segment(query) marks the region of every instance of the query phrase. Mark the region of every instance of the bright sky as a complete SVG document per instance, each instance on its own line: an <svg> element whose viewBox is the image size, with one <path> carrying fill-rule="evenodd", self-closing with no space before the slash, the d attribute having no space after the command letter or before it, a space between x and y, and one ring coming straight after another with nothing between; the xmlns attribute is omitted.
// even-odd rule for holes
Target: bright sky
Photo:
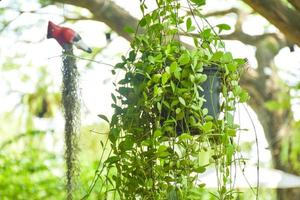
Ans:
<svg viewBox="0 0 300 200"><path fill-rule="evenodd" d="M0 74L0 93L1 105L6 105L0 107L0 113L11 110L18 101L20 97L17 95L7 95L8 89L5 80L13 82L12 88L17 91L26 92L33 92L35 88L35 83L39 77L36 72L39 67L46 67L53 81L53 91L59 90L61 83L61 58L56 56L61 55L61 47L53 40L46 39L46 32L48 19L58 24L63 20L62 16L68 13L71 8L65 4L64 8L58 8L55 6L51 6L39 12L48 14L25 14L13 22L10 26L15 27L26 24L30 27L21 34L23 35L6 32L0 39L1 46L0 51L0 64L4 64L6 57L12 57L19 65L23 66L20 70L31 78L31 84L25 84L17 77L15 72L5 73ZM87 61L79 60L78 65L81 76L80 83L81 87L83 111L83 124L95 122L99 122L98 114L103 114L111 116L113 111L111 107L111 92L115 90L112 84L119 77L112 77L110 66L95 63L91 69L86 68ZM106 43L104 32L110 29L101 22L85 21L81 21L74 24L65 23L65 26L71 27L78 32L88 45L92 47L104 47ZM269 152L265 150L267 144L262 133L262 128L258 123L255 115L248 116L244 110L243 106L239 106L242 107L237 115L242 117L241 124L241 128L248 128L250 131L241 134L241 141L255 141L254 133L250 118L255 121L255 128L259 138L261 161L268 161L270 158ZM120 55L125 54L129 48L129 42L113 33L111 42L101 55L97 56L96 61L113 64L118 62ZM299 54L300 50L297 47L296 52L290 53L286 47L280 53L276 60L278 66L285 69L294 69L299 71L300 59ZM232 52L235 57L247 57L250 61L251 65L255 67L256 63L254 56L254 48L236 41L226 42L226 49ZM258 16L247 20L244 30L251 34L260 34L267 29L274 30L274 27L267 27L267 21ZM206 10L220 10L230 7L232 3L241 6L237 1L227 1L211 0L207 2ZM139 4L138 0L132 1L117 0L115 1L135 16L140 18ZM53 121L49 122L47 126L58 128L62 130L63 125L61 116ZM22 5L24 10L31 10L37 7L34 0L30 0ZM230 16L219 19L218 23L233 23L234 19ZM15 6L6 1L1 1L0 7L10 6L11 7ZM256 161L256 152L255 149L251 152L252 163ZM8 12L6 17L11 19L16 16L16 12ZM30 43L14 42L18 40L34 41ZM46 126L39 119L38 123L41 128ZM14 58L16 53L23 55L18 58ZM80 51L75 51L76 56L80 54ZM282 76L289 78L288 75L283 73ZM84 54L85 58L89 58L89 55ZM33 67L27 67L30 62ZM88 11L83 11L88 16ZM211 23L215 23L212 19Z"/></svg>

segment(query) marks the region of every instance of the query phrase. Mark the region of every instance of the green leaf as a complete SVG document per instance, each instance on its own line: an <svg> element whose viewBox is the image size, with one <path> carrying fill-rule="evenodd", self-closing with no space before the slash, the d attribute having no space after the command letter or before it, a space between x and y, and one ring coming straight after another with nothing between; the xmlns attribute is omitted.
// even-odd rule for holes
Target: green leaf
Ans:
<svg viewBox="0 0 300 200"><path fill-rule="evenodd" d="M194 103L191 107L191 109L195 111L199 111L200 110L200 106L194 105Z"/></svg>
<svg viewBox="0 0 300 200"><path fill-rule="evenodd" d="M202 110L202 114L205 115L209 114L208 113L208 109L207 108L203 108Z"/></svg>
<svg viewBox="0 0 300 200"><path fill-rule="evenodd" d="M162 59L163 57L161 53L157 55L156 55L154 59L155 59L155 62L162 62Z"/></svg>
<svg viewBox="0 0 300 200"><path fill-rule="evenodd" d="M176 70L174 73L175 78L178 80L180 80L181 76L181 71L180 70Z"/></svg>
<svg viewBox="0 0 300 200"><path fill-rule="evenodd" d="M228 112L226 114L226 120L229 126L232 127L234 126L234 118L233 114L232 114Z"/></svg>
<svg viewBox="0 0 300 200"><path fill-rule="evenodd" d="M227 53L224 53L221 59L221 61L225 63L229 63L233 61L233 58L231 53L229 52L225 52Z"/></svg>
<svg viewBox="0 0 300 200"><path fill-rule="evenodd" d="M174 93L176 89L176 86L174 82L172 80L171 82L171 86L173 94Z"/></svg>
<svg viewBox="0 0 300 200"><path fill-rule="evenodd" d="M219 51L215 52L211 58L211 61L220 61L220 60L224 53L222 51Z"/></svg>
<svg viewBox="0 0 300 200"><path fill-rule="evenodd" d="M242 66L247 63L247 59L237 58L234 59L234 60L237 66Z"/></svg>
<svg viewBox="0 0 300 200"><path fill-rule="evenodd" d="M141 144L143 146L150 146L151 144L151 140L149 139L142 141Z"/></svg>
<svg viewBox="0 0 300 200"><path fill-rule="evenodd" d="M120 129L116 128L112 128L109 134L109 139L114 145L115 143L118 138L120 133Z"/></svg>
<svg viewBox="0 0 300 200"><path fill-rule="evenodd" d="M148 59L150 63L154 64L155 62L155 58L154 57L150 55L149 57L148 55Z"/></svg>
<svg viewBox="0 0 300 200"><path fill-rule="evenodd" d="M206 40L210 38L212 34L211 35L211 30L209 27L208 29L204 29L200 34L201 37L204 37L202 38Z"/></svg>
<svg viewBox="0 0 300 200"><path fill-rule="evenodd" d="M189 55L187 53L183 53L179 58L179 60L178 60L180 64L181 65L185 65L189 63L190 59Z"/></svg>
<svg viewBox="0 0 300 200"><path fill-rule="evenodd" d="M178 112L180 113L176 113L176 120L179 121L177 120L182 120L184 117L184 112Z"/></svg>
<svg viewBox="0 0 300 200"><path fill-rule="evenodd" d="M202 6L206 4L206 0L190 0L190 1L198 6Z"/></svg>
<svg viewBox="0 0 300 200"><path fill-rule="evenodd" d="M104 162L106 163L113 164L119 161L121 159L117 156L111 156Z"/></svg>
<svg viewBox="0 0 300 200"><path fill-rule="evenodd" d="M192 31L196 29L194 28L196 27L192 26L192 22L191 18L188 18L186 22L186 26L187 32L192 32Z"/></svg>
<svg viewBox="0 0 300 200"><path fill-rule="evenodd" d="M157 108L160 113L162 109L162 106L160 102L157 102Z"/></svg>
<svg viewBox="0 0 300 200"><path fill-rule="evenodd" d="M201 166L196 168L193 170L197 173L204 173L206 170L207 169L203 166Z"/></svg>
<svg viewBox="0 0 300 200"><path fill-rule="evenodd" d="M189 80L193 83L195 83L195 79L196 80L194 75L193 74L189 74Z"/></svg>
<svg viewBox="0 0 300 200"><path fill-rule="evenodd" d="M120 141L119 148L123 151L127 151L131 149L132 149L134 143L132 139L130 138L126 138L126 140L125 140L121 142Z"/></svg>
<svg viewBox="0 0 300 200"><path fill-rule="evenodd" d="M177 61L176 63L175 61L171 63L170 68L170 72L173 73L177 71L178 67Z"/></svg>
<svg viewBox="0 0 300 200"><path fill-rule="evenodd" d="M110 123L108 118L104 115L100 114L97 115L97 116L102 119L109 123Z"/></svg>
<svg viewBox="0 0 300 200"><path fill-rule="evenodd" d="M173 100L171 104L171 108L172 108L178 104L180 102L177 100Z"/></svg>
<svg viewBox="0 0 300 200"><path fill-rule="evenodd" d="M163 92L163 91L161 87L157 87L155 84L154 89L154 96L158 96L162 94Z"/></svg>
<svg viewBox="0 0 300 200"><path fill-rule="evenodd" d="M129 83L131 81L127 78L121 80L117 83L120 85L125 85Z"/></svg>
<svg viewBox="0 0 300 200"><path fill-rule="evenodd" d="M227 24L218 24L217 26L219 29L219 33L223 31L224 30L229 30L232 28Z"/></svg>
<svg viewBox="0 0 300 200"><path fill-rule="evenodd" d="M111 96L114 103L116 103L116 98L114 94L112 92Z"/></svg>
<svg viewBox="0 0 300 200"><path fill-rule="evenodd" d="M184 133L182 134L178 137L179 141L190 140L194 139L192 138L194 137L189 134L185 133Z"/></svg>
<svg viewBox="0 0 300 200"><path fill-rule="evenodd" d="M178 99L181 104L185 106L186 106L186 104L185 100L181 97L178 98Z"/></svg>
<svg viewBox="0 0 300 200"><path fill-rule="evenodd" d="M121 63L117 63L115 66L115 68L120 69L125 69L124 65L125 67L125 63L123 62Z"/></svg>
<svg viewBox="0 0 300 200"><path fill-rule="evenodd" d="M234 129L228 128L227 130L226 128L226 133L228 136L235 137L236 135L236 130Z"/></svg>
<svg viewBox="0 0 300 200"><path fill-rule="evenodd" d="M249 100L250 98L250 97L246 91L242 90L239 96L240 102L243 103Z"/></svg>
<svg viewBox="0 0 300 200"><path fill-rule="evenodd" d="M226 156L227 164L230 165L232 160L232 157L234 153L234 149L235 150L233 145L229 144L226 148Z"/></svg>
<svg viewBox="0 0 300 200"><path fill-rule="evenodd" d="M161 157L165 157L169 155L171 154L167 151L168 149L168 147L164 145L160 145L157 151L158 156Z"/></svg>
<svg viewBox="0 0 300 200"><path fill-rule="evenodd" d="M169 102L165 101L163 101L163 106L164 104L166 108L170 109L170 107Z"/></svg>
<svg viewBox="0 0 300 200"><path fill-rule="evenodd" d="M133 50L129 52L129 56L128 60L132 62L135 60L136 56L136 54L134 50Z"/></svg>
<svg viewBox="0 0 300 200"><path fill-rule="evenodd" d="M206 74L202 74L198 73L200 74L196 74L196 82L198 83L202 83L206 81L207 79L207 75Z"/></svg>
<svg viewBox="0 0 300 200"><path fill-rule="evenodd" d="M147 24L147 21L145 17L143 17L140 21L140 26L143 27Z"/></svg>
<svg viewBox="0 0 300 200"><path fill-rule="evenodd" d="M162 136L162 131L160 129L156 129L154 132L154 137L158 137Z"/></svg>
<svg viewBox="0 0 300 200"><path fill-rule="evenodd" d="M233 90L234 95L237 96L242 92L242 88L238 85L234 87Z"/></svg>
<svg viewBox="0 0 300 200"><path fill-rule="evenodd" d="M158 83L160 80L162 76L161 74L154 74L151 79L154 83Z"/></svg>
<svg viewBox="0 0 300 200"><path fill-rule="evenodd" d="M162 84L165 85L168 81L170 77L170 75L166 72L162 74Z"/></svg>
<svg viewBox="0 0 300 200"><path fill-rule="evenodd" d="M133 28L129 26L125 26L124 29L124 31L130 34L136 33L135 32Z"/></svg>
<svg viewBox="0 0 300 200"><path fill-rule="evenodd" d="M237 65L234 63L229 63L227 66L228 71L231 72L235 72L237 68Z"/></svg>
<svg viewBox="0 0 300 200"><path fill-rule="evenodd" d="M211 132L212 131L213 123L211 122L207 122L203 124L202 129L205 133Z"/></svg>

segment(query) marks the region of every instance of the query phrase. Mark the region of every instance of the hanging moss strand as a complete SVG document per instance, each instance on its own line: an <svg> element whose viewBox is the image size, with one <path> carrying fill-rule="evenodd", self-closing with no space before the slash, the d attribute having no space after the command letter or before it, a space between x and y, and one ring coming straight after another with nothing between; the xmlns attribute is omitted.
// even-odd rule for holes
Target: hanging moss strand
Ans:
<svg viewBox="0 0 300 200"><path fill-rule="evenodd" d="M78 144L78 139L80 128L80 106L79 83L79 75L78 70L76 66L76 60L73 54L73 50L71 45L65 49L64 53L62 73L63 75L62 98L62 102L63 106L65 121L65 128L64 132L65 140L65 149L66 173L67 182L66 184L67 196L67 200L72 200L74 191L76 186L76 178L78 175L78 166L77 162Z"/></svg>

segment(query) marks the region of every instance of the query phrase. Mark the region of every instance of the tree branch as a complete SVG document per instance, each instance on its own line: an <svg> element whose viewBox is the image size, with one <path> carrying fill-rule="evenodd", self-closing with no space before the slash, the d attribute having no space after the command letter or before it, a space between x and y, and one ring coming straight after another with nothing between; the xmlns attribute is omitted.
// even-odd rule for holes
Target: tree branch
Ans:
<svg viewBox="0 0 300 200"><path fill-rule="evenodd" d="M69 0L53 0L53 2L60 3L65 3L84 8L88 9L93 15L93 19L99 21L100 21L106 24L119 35L130 41L132 40L132 35L124 31L124 27L129 26L135 28L136 28L138 24L138 20L132 16L129 13L112 1L108 0L91 0L87 1Z"/></svg>
<svg viewBox="0 0 300 200"><path fill-rule="evenodd" d="M220 35L220 38L224 40L238 40L245 44L251 45L254 46L261 41L269 37L271 37L275 39L282 44L283 47L285 45L284 38L281 38L278 34L274 33L267 33L259 35L250 35L245 33L241 31L234 31L234 32L230 34ZM199 37L201 36L197 33L192 33L180 32L179 34L183 36L194 37Z"/></svg>
<svg viewBox="0 0 300 200"><path fill-rule="evenodd" d="M220 38L224 40L238 40L244 43L249 45L256 46L258 43L266 38L271 37L277 40L277 41L282 47L285 46L290 45L284 40L286 39L279 35L281 34L273 33L266 33L259 35L250 35L244 32L243 33L242 27L243 23L245 20L245 18L248 14L237 8L231 8L229 9L210 12L203 15L205 17L210 17L214 16L214 17L218 16L222 16L233 13L237 15L237 19L235 25L235 29L232 33L224 35L220 35ZM180 32L180 35L191 37L200 37L199 34L195 33L190 33ZM189 15L192 12L188 12Z"/></svg>
<svg viewBox="0 0 300 200"><path fill-rule="evenodd" d="M218 16L222 16L233 13L237 14L238 13L238 9L233 7L234 8L226 9L228 10L223 10L215 11L204 14L205 17ZM188 10L187 13L187 15L192 15L192 12Z"/></svg>
<svg viewBox="0 0 300 200"><path fill-rule="evenodd" d="M295 9L299 11L300 13L300 1L298 0L288 0L289 3L295 7Z"/></svg>
<svg viewBox="0 0 300 200"><path fill-rule="evenodd" d="M283 33L285 34L289 41L294 43L300 46L300 22L299 24L300 17L300 13L293 9L282 3L282 1L274 0L242 0L250 6L256 11L263 16ZM293 3L295 1L289 0ZM298 2L297 5L299 4Z"/></svg>
<svg viewBox="0 0 300 200"><path fill-rule="evenodd" d="M95 20L91 17L85 17L81 16L75 17L71 17L65 16L64 19L66 21L73 21L88 20Z"/></svg>

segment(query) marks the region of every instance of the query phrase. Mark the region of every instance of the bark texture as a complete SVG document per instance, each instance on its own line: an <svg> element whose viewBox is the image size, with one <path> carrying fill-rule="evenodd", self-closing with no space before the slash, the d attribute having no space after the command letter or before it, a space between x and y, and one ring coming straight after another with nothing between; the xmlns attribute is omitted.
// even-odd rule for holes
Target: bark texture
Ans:
<svg viewBox="0 0 300 200"><path fill-rule="evenodd" d="M287 38L291 42L296 44L300 47L300 25L299 21L300 19L299 0L289 0L289 1L293 7L289 6L288 4L283 2L279 0L242 0L247 4L264 17L271 23L279 29Z"/></svg>

